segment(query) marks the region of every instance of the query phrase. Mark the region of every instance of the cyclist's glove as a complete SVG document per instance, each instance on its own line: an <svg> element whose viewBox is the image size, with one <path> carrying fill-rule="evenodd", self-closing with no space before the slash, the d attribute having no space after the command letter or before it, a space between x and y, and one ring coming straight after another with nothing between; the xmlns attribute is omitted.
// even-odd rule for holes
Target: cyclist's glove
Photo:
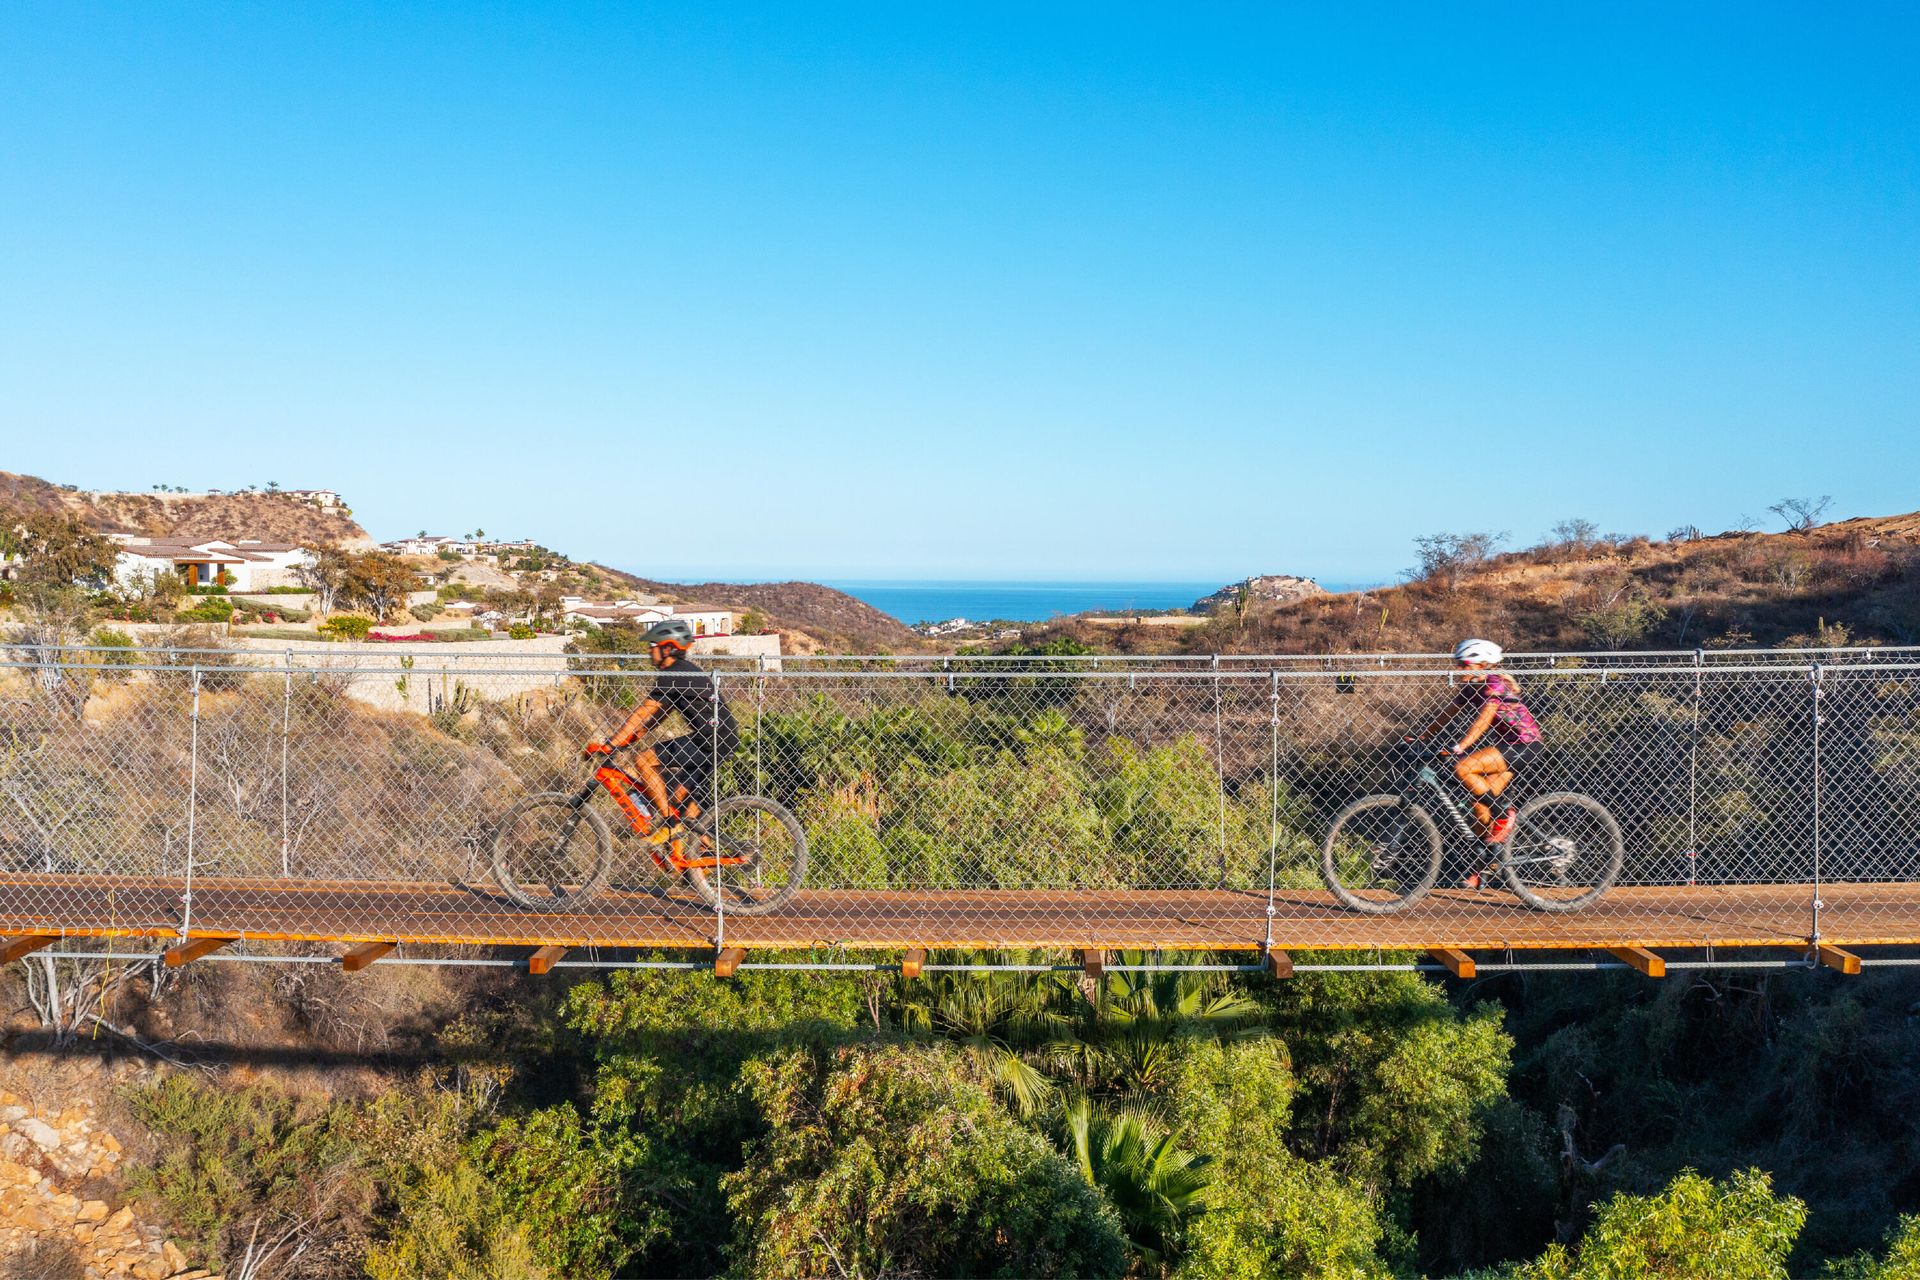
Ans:
<svg viewBox="0 0 1920 1280"><path fill-rule="evenodd" d="M611 755L615 750L610 744L595 742L587 745L582 752L582 759L589 759L598 755Z"/></svg>

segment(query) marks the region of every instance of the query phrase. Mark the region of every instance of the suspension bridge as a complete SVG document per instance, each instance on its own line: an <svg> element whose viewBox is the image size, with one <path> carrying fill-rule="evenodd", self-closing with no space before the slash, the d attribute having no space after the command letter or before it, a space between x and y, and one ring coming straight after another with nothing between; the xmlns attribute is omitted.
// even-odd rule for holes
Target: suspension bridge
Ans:
<svg viewBox="0 0 1920 1280"><path fill-rule="evenodd" d="M640 840L615 841L616 871L596 896L543 910L518 905L493 881L486 852L496 822L523 796L580 789L579 747L618 721L652 680L643 658L341 651L11 649L0 662L0 960L54 954L373 963L670 964L730 971L759 964L919 969L931 963L1107 966L1136 951L1158 964L1253 968L1426 966L1463 974L1506 965L1625 966L1658 976L1670 964L1821 964L1851 974L1920 946L1920 652L1891 649L1517 655L1510 666L1546 735L1528 786L1579 789L1617 817L1625 851L1616 883L1580 911L1538 911L1497 881L1472 891L1442 883L1394 915L1361 915L1338 900L1320 873L1329 824L1346 803L1399 785L1399 737L1452 697L1454 674L1437 655L1032 660L884 658L709 660L742 742L719 766L719 795L769 795L799 815L810 856L793 899L768 914L741 914L655 872Z"/></svg>

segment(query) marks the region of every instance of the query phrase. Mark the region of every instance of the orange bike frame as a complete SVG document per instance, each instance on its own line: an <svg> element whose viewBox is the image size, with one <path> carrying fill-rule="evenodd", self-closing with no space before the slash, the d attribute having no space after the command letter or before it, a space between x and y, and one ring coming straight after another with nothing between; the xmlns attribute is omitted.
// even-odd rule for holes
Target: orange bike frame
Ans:
<svg viewBox="0 0 1920 1280"><path fill-rule="evenodd" d="M594 777L613 797L616 803L626 815L631 827L636 834L647 837L652 831L652 814L636 791L636 781L617 767L602 764L596 769ZM731 856L689 859L684 856L682 840L677 836L668 842L667 857L662 857L660 844L650 843L648 847L653 860L664 870L682 871L744 864L748 858ZM669 811L668 817L680 817L679 811Z"/></svg>

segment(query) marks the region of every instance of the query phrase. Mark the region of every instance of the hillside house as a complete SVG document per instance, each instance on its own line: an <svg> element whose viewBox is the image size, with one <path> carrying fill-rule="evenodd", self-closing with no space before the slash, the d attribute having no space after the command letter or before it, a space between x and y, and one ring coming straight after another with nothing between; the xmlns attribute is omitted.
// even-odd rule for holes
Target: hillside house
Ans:
<svg viewBox="0 0 1920 1280"><path fill-rule="evenodd" d="M678 604L671 607L673 616L686 621L691 625L696 636L714 636L731 635L734 623L732 610L720 606L696 604Z"/></svg>
<svg viewBox="0 0 1920 1280"><path fill-rule="evenodd" d="M584 623L594 625L625 624L645 627L673 616L672 607L648 603L644 604L631 600L623 600L608 604L588 603L574 597L562 599L563 619L569 623Z"/></svg>
<svg viewBox="0 0 1920 1280"><path fill-rule="evenodd" d="M176 572L194 586L215 586L225 574L231 592L241 593L297 584L297 569L312 562L312 555L296 544L255 538L186 540L113 535L120 545L112 577L122 589L133 589L144 579L168 572Z"/></svg>
<svg viewBox="0 0 1920 1280"><path fill-rule="evenodd" d="M472 544L458 538L434 535L400 539L381 544L381 549L395 554L415 556L434 556L443 550L461 553L469 551Z"/></svg>
<svg viewBox="0 0 1920 1280"><path fill-rule="evenodd" d="M718 606L696 605L667 605L648 600L625 599L611 603L590 603L574 595L561 600L564 620L570 623L593 625L625 624L643 627L672 618L688 621L696 636L716 636L732 634L733 611Z"/></svg>
<svg viewBox="0 0 1920 1280"><path fill-rule="evenodd" d="M282 490L286 496L309 503L320 508L330 510L344 507L344 502L336 491L321 489L305 490Z"/></svg>

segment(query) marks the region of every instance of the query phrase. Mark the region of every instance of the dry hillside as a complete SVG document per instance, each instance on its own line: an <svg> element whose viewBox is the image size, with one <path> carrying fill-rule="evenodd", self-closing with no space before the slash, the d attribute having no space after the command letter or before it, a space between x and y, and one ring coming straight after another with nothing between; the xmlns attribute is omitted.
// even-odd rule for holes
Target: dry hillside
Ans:
<svg viewBox="0 0 1920 1280"><path fill-rule="evenodd" d="M36 477L0 471L0 509L28 512L71 512L102 532L135 533L150 536L221 537L243 536L301 543L332 542L355 548L372 547L372 539L351 517L321 510L284 495L261 493L228 494L215 496L96 492L67 489Z"/></svg>
<svg viewBox="0 0 1920 1280"><path fill-rule="evenodd" d="M1853 519L1805 531L1778 533L1736 532L1663 541L1640 538L1542 545L1460 565L1456 571L1369 592L1335 594L1226 614L1182 634L1150 628L1097 629L1071 619L1028 634L1027 643L1064 635L1125 651L1324 653L1445 650L1465 635L1483 635L1519 649L1680 648L1852 642L1920 644L1920 513L1899 516Z"/></svg>
<svg viewBox="0 0 1920 1280"><path fill-rule="evenodd" d="M773 629L804 634L794 638L804 650L806 641L835 652L894 653L923 649L925 642L897 619L843 592L810 582L743 584L717 583L687 584L657 582L596 565L601 573L638 591L677 601L721 605L741 612L758 611Z"/></svg>

